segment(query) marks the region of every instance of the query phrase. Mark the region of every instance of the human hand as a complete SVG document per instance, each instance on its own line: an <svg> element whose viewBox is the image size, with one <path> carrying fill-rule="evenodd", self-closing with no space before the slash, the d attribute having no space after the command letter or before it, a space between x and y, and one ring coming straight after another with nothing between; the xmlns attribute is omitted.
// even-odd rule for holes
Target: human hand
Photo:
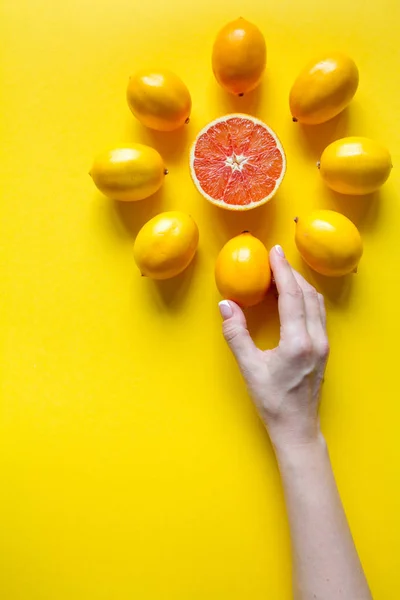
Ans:
<svg viewBox="0 0 400 600"><path fill-rule="evenodd" d="M223 322L223 330L224 336L236 359L247 385L248 390L269 433L272 442L276 450L286 446L307 444L320 437L318 411L321 385L329 352L329 347L326 329L326 315L323 297L298 273L288 263L280 246L275 246L270 253L270 263L279 296L278 305L281 325L279 346L272 350L262 351L256 347L248 331L245 317L239 306L232 301L224 300L219 304Z"/></svg>

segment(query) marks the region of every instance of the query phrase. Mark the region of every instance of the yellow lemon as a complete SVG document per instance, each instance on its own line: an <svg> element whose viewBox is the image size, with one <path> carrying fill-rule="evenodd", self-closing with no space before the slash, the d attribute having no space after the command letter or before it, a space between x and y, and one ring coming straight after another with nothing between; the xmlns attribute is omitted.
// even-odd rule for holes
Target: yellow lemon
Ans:
<svg viewBox="0 0 400 600"><path fill-rule="evenodd" d="M243 307L251 307L262 301L271 283L271 275L268 252L263 243L248 232L244 232L225 243L218 256L215 268L215 278L218 289L223 297L234 301Z"/></svg>
<svg viewBox="0 0 400 600"><path fill-rule="evenodd" d="M218 82L230 92L241 96L255 88L259 83L266 66L266 44L262 33L256 26L243 18L239 18L225 25L218 34L213 47L212 60L213 71Z"/></svg>
<svg viewBox="0 0 400 600"><path fill-rule="evenodd" d="M361 195L370 193L378 189L389 177L392 167L391 156L386 148L373 140L363 137L347 137L334 142L325 149L318 164L322 178L331 189L343 194Z"/></svg>
<svg viewBox="0 0 400 600"><path fill-rule="evenodd" d="M191 96L186 86L178 76L167 70L157 71L145 70L137 73L130 77L127 90L127 99L129 107L136 118L145 126L156 130L168 132L179 128L188 123L191 109Z"/></svg>
<svg viewBox="0 0 400 600"><path fill-rule="evenodd" d="M323 275L333 277L342 276L356 270L358 264L363 252L363 246L361 237L357 228L348 218L341 214L330 210L316 210L305 216L296 219L295 242L300 253L307 264L317 272Z"/></svg>
<svg viewBox="0 0 400 600"><path fill-rule="evenodd" d="M97 156L91 169L90 174L97 188L109 198L122 201L134 201L141 200L155 193L163 183L165 174L167 173L160 155L155 149L141 144L136 144L109 150Z"/></svg>
<svg viewBox="0 0 400 600"><path fill-rule="evenodd" d="M295 81L291 89L289 98L290 108L294 120L306 124L319 124L332 118L341 112L351 101L358 87L359 77L357 66L351 58L341 53L332 53L313 60L305 66Z"/></svg>
<svg viewBox="0 0 400 600"><path fill-rule="evenodd" d="M142 275L159 280L167 279L177 275L187 268L196 253L199 237L198 227L191 216L179 211L163 212L150 220L139 230L134 246L134 259Z"/></svg>

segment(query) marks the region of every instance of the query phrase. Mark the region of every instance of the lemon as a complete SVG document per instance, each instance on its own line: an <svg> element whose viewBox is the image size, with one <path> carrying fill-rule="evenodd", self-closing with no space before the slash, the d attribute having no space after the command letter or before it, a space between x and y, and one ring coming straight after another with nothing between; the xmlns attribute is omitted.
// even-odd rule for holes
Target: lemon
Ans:
<svg viewBox="0 0 400 600"><path fill-rule="evenodd" d="M248 232L243 233L229 240L221 250L216 261L215 276L217 287L223 297L234 301L244 307L251 307L262 301L271 283L271 275L268 252L263 243Z"/></svg>
<svg viewBox="0 0 400 600"><path fill-rule="evenodd" d="M187 268L194 257L198 246L199 234L197 226L191 216L179 211L163 212L150 220L139 230L134 246L134 259L142 275L159 280L171 278L177 275Z"/></svg>
<svg viewBox="0 0 400 600"><path fill-rule="evenodd" d="M317 272L323 275L333 277L342 276L356 270L358 264L363 252L363 246L361 237L357 228L347 217L334 211L326 210L316 210L305 216L296 219L295 242L300 253L307 264Z"/></svg>
<svg viewBox="0 0 400 600"><path fill-rule="evenodd" d="M359 80L359 76L357 67L351 58L341 53L334 53L327 55L321 56L307 64L295 81L290 92L289 102L293 120L306 124L318 124L326 121L337 115L349 104L357 89Z"/></svg>
<svg viewBox="0 0 400 600"><path fill-rule="evenodd" d="M215 77L220 84L231 93L241 96L257 87L260 81L266 66L266 45L264 37L258 27L243 18L239 18L225 25L218 34L213 46L212 59L212 66Z"/></svg>
<svg viewBox="0 0 400 600"><path fill-rule="evenodd" d="M132 75L129 81L127 91L127 102L134 116L145 126L160 131L172 131L179 128L188 123L191 109L191 96L186 86L178 76L167 70L158 71L145 70Z"/></svg>
<svg viewBox="0 0 400 600"><path fill-rule="evenodd" d="M155 149L141 144L135 144L109 150L97 156L94 161L90 174L97 188L109 198L122 201L134 201L141 200L153 194L162 186L166 172L161 155Z"/></svg>
<svg viewBox="0 0 400 600"><path fill-rule="evenodd" d="M363 137L347 137L334 142L325 149L318 164L322 178L331 189L343 194L361 195L373 192L379 188L388 178L392 169L391 156L386 148L373 140Z"/></svg>

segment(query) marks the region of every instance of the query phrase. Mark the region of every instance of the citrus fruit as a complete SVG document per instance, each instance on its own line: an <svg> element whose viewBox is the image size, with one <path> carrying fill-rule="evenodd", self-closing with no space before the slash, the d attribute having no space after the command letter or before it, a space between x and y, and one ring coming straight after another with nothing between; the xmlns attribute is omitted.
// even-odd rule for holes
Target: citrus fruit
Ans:
<svg viewBox="0 0 400 600"><path fill-rule="evenodd" d="M126 201L135 201L143 199L155 193L163 183L165 174L167 173L160 155L155 149L141 144L134 144L120 148L116 148L106 151L96 157L89 173L98 189L108 197L115 200Z"/></svg>
<svg viewBox="0 0 400 600"><path fill-rule="evenodd" d="M232 114L213 121L200 132L192 147L190 157L191 174L196 187L204 197L217 206L231 210L247 210L262 205L272 198L280 185L286 170L286 161L282 145L274 132L263 122L248 115Z"/></svg>
<svg viewBox="0 0 400 600"><path fill-rule="evenodd" d="M161 280L170 278L177 275L187 268L194 256L198 245L199 235L198 228L192 217L185 213L178 211L171 211L162 213L149 220L140 230L136 238L134 246L134 259L142 274L153 279Z"/></svg>
<svg viewBox="0 0 400 600"><path fill-rule="evenodd" d="M243 18L239 18L225 25L218 34L213 47L212 60L213 72L219 84L233 94L242 95L254 89L259 83L266 66L266 44L262 33L257 27Z"/></svg>
<svg viewBox="0 0 400 600"><path fill-rule="evenodd" d="M305 216L296 219L295 242L300 253L307 264L317 272L323 275L333 277L342 276L356 270L358 264L363 252L363 246L361 237L357 228L348 218L337 212L329 210L316 210Z"/></svg>
<svg viewBox="0 0 400 600"><path fill-rule="evenodd" d="M322 178L331 189L343 194L363 195L376 191L388 178L392 169L391 156L386 148L373 140L363 137L347 137L331 143L324 151L318 164Z"/></svg>
<svg viewBox="0 0 400 600"><path fill-rule="evenodd" d="M248 232L244 232L225 243L218 256L215 268L215 278L218 289L223 297L234 301L242 307L252 307L262 301L271 283L271 274L267 250L260 240L254 237Z"/></svg>
<svg viewBox="0 0 400 600"><path fill-rule="evenodd" d="M178 76L167 70L142 70L130 77L127 89L127 101L132 112L143 125L152 129L169 132L179 128L188 123L191 109L191 96L186 86Z"/></svg>
<svg viewBox="0 0 400 600"><path fill-rule="evenodd" d="M357 89L359 78L357 66L351 58L341 53L334 53L321 56L307 64L295 81L291 89L289 98L290 108L294 120L306 124L318 124L327 121L337 115L349 104Z"/></svg>

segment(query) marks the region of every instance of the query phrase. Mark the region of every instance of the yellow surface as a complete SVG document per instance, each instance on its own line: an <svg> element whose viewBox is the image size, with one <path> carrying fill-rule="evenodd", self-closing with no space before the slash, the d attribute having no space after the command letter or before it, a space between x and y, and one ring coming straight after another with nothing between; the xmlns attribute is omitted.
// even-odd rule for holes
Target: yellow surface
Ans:
<svg viewBox="0 0 400 600"><path fill-rule="evenodd" d="M322 407L322 420L346 510L376 599L399 600L400 415L398 362L400 270L400 179L398 44L399 2L390 0L374 4L359 0L261 2L201 2L104 0L56 3L45 0L4 1L1 8L1 145L2 195L0 221L1 275L1 406L0 593L2 600L233 600L290 599L290 561L288 533L277 470L267 438L247 398L242 381L221 336L212 264L227 238L249 228L269 246L279 241L297 266L326 293L332 349ZM288 171L280 192L270 205L248 214L229 214L207 204L192 187L187 165L189 145L198 130L210 120L229 111L250 111L276 129L287 151ZM360 87L350 109L330 123L308 131L290 120L287 94L297 73L312 55L327 48L349 52L360 68ZM300 262L293 242L293 217L303 209L337 206L358 223L366 244L358 275L343 281L318 280ZM148 202L118 206L99 195L87 174L95 153L128 140L152 143L162 153L170 172L163 190ZM160 210L189 210L200 227L200 248L194 267L176 280L157 284L140 277L132 258L133 237L144 222ZM391 149L395 169L379 195L365 199L339 198L324 187L314 165L324 145L345 134L375 137ZM215 84L210 67L212 41L221 24L242 14L266 33L269 66L261 90L243 100L229 97ZM193 93L193 116L189 127L171 136L147 132L133 119L124 99L129 73L145 65L162 65L177 71ZM248 313L251 328L260 346L275 344L278 330L274 297Z"/></svg>

